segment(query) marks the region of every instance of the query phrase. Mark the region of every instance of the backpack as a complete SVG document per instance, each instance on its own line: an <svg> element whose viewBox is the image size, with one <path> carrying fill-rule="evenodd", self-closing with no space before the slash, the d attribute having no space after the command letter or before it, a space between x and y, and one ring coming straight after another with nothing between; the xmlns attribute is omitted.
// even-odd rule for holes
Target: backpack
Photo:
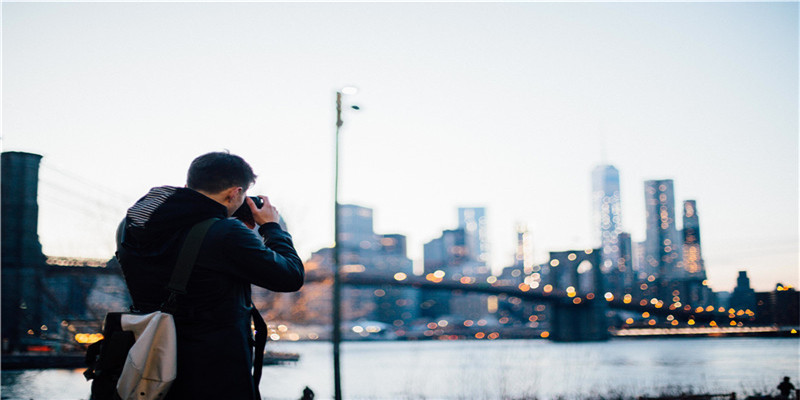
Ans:
<svg viewBox="0 0 800 400"><path fill-rule="evenodd" d="M170 292L169 298L161 306L159 311L146 314L134 312L110 312L106 315L102 333L104 338L88 347L85 360L88 367L84 374L87 380L92 380L90 400L154 400L164 398L177 375L177 338L173 316L177 295L186 293L186 286L202 242L207 231L218 218L212 218L194 225L189 232L179 254L177 263L167 288Z"/></svg>

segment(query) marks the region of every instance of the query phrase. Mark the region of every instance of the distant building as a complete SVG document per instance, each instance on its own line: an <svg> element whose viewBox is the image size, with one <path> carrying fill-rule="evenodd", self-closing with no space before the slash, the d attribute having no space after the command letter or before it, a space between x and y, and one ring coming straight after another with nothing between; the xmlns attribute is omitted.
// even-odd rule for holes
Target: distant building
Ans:
<svg viewBox="0 0 800 400"><path fill-rule="evenodd" d="M470 207L468 208L462 207L458 209L458 228L463 229L465 236L465 246L468 258L473 261L486 264L489 259L488 232L486 220L486 211L484 207Z"/></svg>
<svg viewBox="0 0 800 400"><path fill-rule="evenodd" d="M697 205L695 200L686 200L683 204L683 228L682 232L683 242L683 268L686 272L686 276L705 279L705 270L701 247L700 224L697 209Z"/></svg>
<svg viewBox="0 0 800 400"><path fill-rule="evenodd" d="M737 284L729 300L729 306L737 310L755 310L756 302L755 291L750 286L750 282L746 271L740 271L737 280Z"/></svg>
<svg viewBox="0 0 800 400"><path fill-rule="evenodd" d="M760 324L796 327L800 325L800 292L789 286L784 286L778 283L775 290L771 292L761 292L755 293L755 309L756 319Z"/></svg>
<svg viewBox="0 0 800 400"><path fill-rule="evenodd" d="M613 165L601 165L592 170L592 193L594 226L598 236L601 252L602 264L601 268L604 273L614 270L620 257L620 249L619 236L622 232L622 221L619 172Z"/></svg>
<svg viewBox="0 0 800 400"><path fill-rule="evenodd" d="M367 249L376 244L376 236L373 230L373 211L369 208L356 205L339 204L339 236L338 240L340 248L355 249L360 248Z"/></svg>
<svg viewBox="0 0 800 400"><path fill-rule="evenodd" d="M423 245L424 275L430 279L451 279L453 275L461 273L462 268L469 260L467 249L466 234L464 229L459 228L454 230L445 230L440 237L432 240ZM421 290L421 315L427 317L436 317L450 314L450 300L452 296L450 292L433 290Z"/></svg>
<svg viewBox="0 0 800 400"><path fill-rule="evenodd" d="M607 285L606 290L611 292L616 296L620 296L628 293L632 293L632 289L636 281L634 266L634 253L633 244L630 233L623 232L618 235L619 249L618 258L613 269L607 273Z"/></svg>
<svg viewBox="0 0 800 400"><path fill-rule="evenodd" d="M516 245L513 263L512 266L520 269L524 274L528 275L534 272L534 257L533 240L532 235L525 225L518 225L516 228Z"/></svg>
<svg viewBox="0 0 800 400"><path fill-rule="evenodd" d="M376 297L376 308L373 319L379 321L397 326L402 325L417 318L419 313L419 290L414 288L383 287L372 294ZM371 270L375 272L387 276L393 276L399 272L408 276L412 275L412 262L407 256L407 241L405 235L393 234L379 235L379 248L373 262Z"/></svg>
<svg viewBox="0 0 800 400"><path fill-rule="evenodd" d="M399 273L412 274L412 261L406 257L406 238L401 235L377 235L373 229L373 209L356 205L340 205L340 270L344 273L360 273L389 276ZM378 321L391 324L396 321L416 317L416 289L405 289L374 286L376 287L344 287L342 297L345 307L345 318L353 320L361 319Z"/></svg>
<svg viewBox="0 0 800 400"><path fill-rule="evenodd" d="M679 265L682 260L682 244L676 228L676 220L673 182L670 178L666 180L649 180L645 182L646 239L645 244L645 266L649 281L651 275L655 278L651 283L657 286L656 293L661 298L672 298L672 290L669 286L671 281L680 277L678 273Z"/></svg>
<svg viewBox="0 0 800 400"><path fill-rule="evenodd" d="M407 256L407 241L405 236L397 234L377 234L373 232L373 209L355 205L340 205L340 239L339 266L341 274L358 274L388 276L399 274L412 275L412 262ZM333 248L323 248L313 253L304 263L308 282L300 292L279 294L254 289L254 299L259 307L266 310L268 319L279 320L290 320L299 324L322 325L331 324L332 306L330 274L333 270ZM417 318L419 306L418 289L376 285L369 287L360 286L356 287L346 286L342 287L342 317L344 321L368 320L381 322L388 325L401 326Z"/></svg>

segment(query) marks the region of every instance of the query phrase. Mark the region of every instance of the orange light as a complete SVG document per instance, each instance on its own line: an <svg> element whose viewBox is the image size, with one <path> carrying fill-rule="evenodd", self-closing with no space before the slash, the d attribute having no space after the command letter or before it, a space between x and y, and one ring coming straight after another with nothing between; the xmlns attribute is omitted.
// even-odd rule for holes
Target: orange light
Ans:
<svg viewBox="0 0 800 400"><path fill-rule="evenodd" d="M74 336L75 340L79 343L84 344L91 344L99 341L103 339L103 335L99 333L88 334L84 333L79 333Z"/></svg>
<svg viewBox="0 0 800 400"><path fill-rule="evenodd" d="M479 332L475 334L475 338L479 339L483 339L485 337L485 333L481 332Z"/></svg>
<svg viewBox="0 0 800 400"><path fill-rule="evenodd" d="M539 335L543 338L548 338L550 335L548 331L544 331Z"/></svg>

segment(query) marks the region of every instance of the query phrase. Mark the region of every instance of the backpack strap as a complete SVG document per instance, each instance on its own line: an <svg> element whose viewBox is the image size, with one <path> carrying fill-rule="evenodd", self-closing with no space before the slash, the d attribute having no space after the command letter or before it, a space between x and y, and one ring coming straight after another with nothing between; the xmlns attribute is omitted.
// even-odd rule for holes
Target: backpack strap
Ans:
<svg viewBox="0 0 800 400"><path fill-rule="evenodd" d="M264 353L267 340L267 326L261 315L255 306L252 306L251 311L251 315L256 332L255 335L254 356L253 369L253 379L255 391L258 399L262 398L260 397L259 385L262 374Z"/></svg>
<svg viewBox="0 0 800 400"><path fill-rule="evenodd" d="M187 235L180 252L169 283L166 288L170 291L169 299L159 308L165 311L173 307L176 299L177 295L186 293L186 288L201 246L206 234L208 230L219 218L209 218L193 226Z"/></svg>

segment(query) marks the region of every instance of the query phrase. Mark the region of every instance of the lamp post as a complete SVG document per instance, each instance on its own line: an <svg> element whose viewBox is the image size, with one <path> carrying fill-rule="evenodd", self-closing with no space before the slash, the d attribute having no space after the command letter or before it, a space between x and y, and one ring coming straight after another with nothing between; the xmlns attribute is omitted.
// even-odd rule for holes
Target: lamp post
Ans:
<svg viewBox="0 0 800 400"><path fill-rule="evenodd" d="M337 114L335 140L334 193L334 244L332 257L333 261L333 316L332 339L333 347L334 391L335 400L342 400L340 363L341 321L341 289L339 261L339 210L338 193L339 171L339 132L343 122L341 118L341 102L343 94L355 94L357 90L351 87L348 87L336 92L336 110ZM353 109L358 110L358 106L352 106Z"/></svg>

